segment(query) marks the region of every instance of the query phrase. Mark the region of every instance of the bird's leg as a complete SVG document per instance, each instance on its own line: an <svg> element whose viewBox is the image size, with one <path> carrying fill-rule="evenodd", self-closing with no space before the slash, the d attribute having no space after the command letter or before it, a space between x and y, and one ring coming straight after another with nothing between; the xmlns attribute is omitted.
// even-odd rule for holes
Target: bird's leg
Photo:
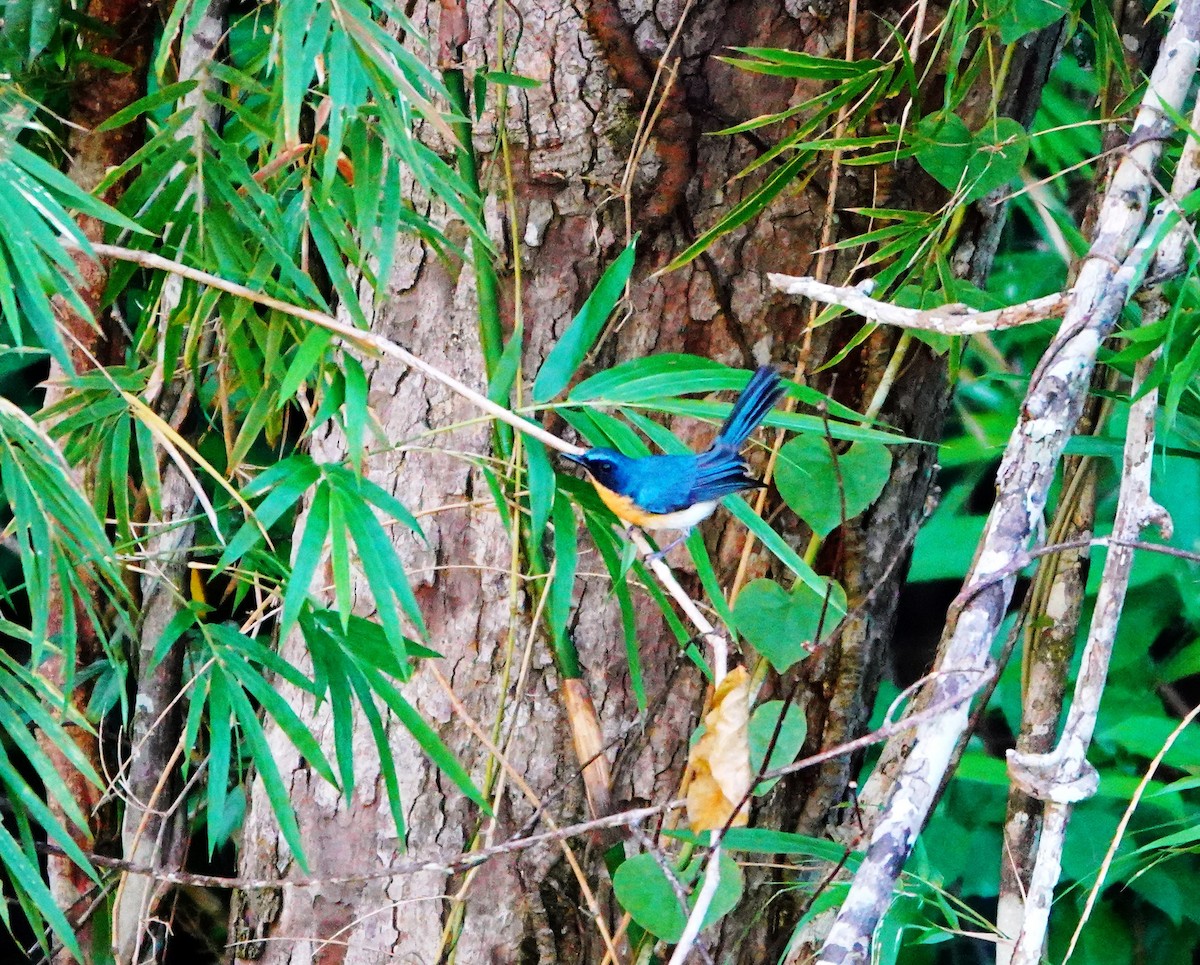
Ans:
<svg viewBox="0 0 1200 965"><path fill-rule="evenodd" d="M685 542L691 534L693 527L690 527L682 531L681 535L667 545L650 554L646 559L647 562L663 559L671 550Z"/></svg>

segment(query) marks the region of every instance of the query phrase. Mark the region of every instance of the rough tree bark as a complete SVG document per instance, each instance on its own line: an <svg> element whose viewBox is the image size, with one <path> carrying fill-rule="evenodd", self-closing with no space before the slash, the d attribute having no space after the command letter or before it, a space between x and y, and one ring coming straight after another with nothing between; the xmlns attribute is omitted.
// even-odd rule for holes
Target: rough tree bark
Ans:
<svg viewBox="0 0 1200 965"><path fill-rule="evenodd" d="M71 129L67 144L70 179L88 191L96 189L110 169L126 161L141 144L143 131L138 123L97 134L94 128L144 95L146 72L153 40L151 9L137 0L97 0L84 6L93 28L81 31L82 48L97 58L77 65L68 114ZM60 309L69 352L76 372L122 359L126 341L122 328L100 312L107 276L106 266L82 254L74 258L80 275L79 294L95 319L94 323L63 305ZM89 955L95 925L90 913L95 894L92 881L67 858L47 858L47 878L58 905L77 921L80 947ZM104 854L113 848L117 835L114 807L102 805L103 791L92 786L50 741L41 741L76 801L91 820L92 841L84 844ZM76 659L80 668L105 659L102 642L87 614L79 611ZM80 610L70 593L55 581L53 596L46 604L51 612L47 630L53 635L61 632L70 606ZM68 728L99 774L104 772L99 738L79 728ZM50 367L44 404L49 407L67 395L66 372L55 362ZM103 241L104 225L92 217L80 216L80 228L91 242ZM61 686L65 669L61 658L53 658L41 670L48 680ZM119 199L126 183L118 180L101 197L111 205ZM86 707L91 687L78 687L71 696L78 709ZM74 961L67 952L58 951L54 961ZM51 812L60 810L50 797Z"/></svg>
<svg viewBox="0 0 1200 965"><path fill-rule="evenodd" d="M767 283L766 272L813 273L827 205L827 171L683 270L653 275L754 184L730 180L762 147L746 139L699 135L787 105L801 93L791 81L742 73L716 59L727 46L777 46L837 57L845 46L845 13L771 0L621 6L595 0L584 9L547 0L523 0L511 7L512 70L547 82L537 89L514 91L508 118L522 249L510 250L500 214L490 218L499 251L524 267L525 373L535 369L625 239L624 211L611 192L621 181L652 63L685 12L679 92L663 108L664 123L634 182L633 227L644 229L627 322L608 335L594 363L599 368L645 354L686 351L746 367L766 360L811 371L857 327L825 326L805 341L806 314ZM427 432L477 416L464 401L397 365L382 361L371 372L371 401L390 439L403 445L369 459L370 476L424 516L427 545L401 537L397 546L411 571L443 672L472 715L488 728L503 700L505 734L515 727L509 758L562 820L586 816L551 658L540 639L534 646L531 672L519 692L497 693L496 681L510 654L510 606L519 606L516 640L524 642L532 604L527 596L509 600L509 540L472 465L452 453L487 453L489 428L471 424L422 447ZM602 961L595 929L557 848L490 860L468 884L431 872L348 885L257 890L237 896L231 933L238 959L264 962L487 961ZM801 665L801 701L809 720L809 751L862 732L878 682L904 568L894 560L914 534L932 487L933 449L912 445L895 451L894 477L875 508L830 540L820 566L843 581L857 617L838 644ZM639 614L639 639L653 719L641 721L628 684L619 617L603 580L581 579L573 630L613 764L613 807L673 796L703 699L702 684L647 599ZM404 238L387 294L374 307L375 328L471 386L483 386L473 275ZM273 747L292 790L314 877L366 874L392 862L400 851L365 725L358 730L359 791L343 801L304 766L281 733L272 730ZM413 855L432 858L459 854L485 822L396 728L393 735ZM942 361L918 346L907 358L881 416L914 438L936 439L947 392ZM780 785L761 809L772 826L820 831L845 793L851 763L844 759ZM732 917L720 936L722 960L762 962L777 952L792 923L782 902L765 907L768 882L751 878L746 917ZM244 831L242 875L285 880L299 874L256 783ZM405 692L477 776L487 760L430 673L420 670ZM891 358L896 335L880 330L836 372L836 397L860 410L868 404ZM495 66L495 5L469 0L468 67ZM746 532L719 515L705 532L724 577L734 574ZM496 139L486 115L476 139L492 212L502 211ZM836 209L872 201L872 171L858 168L837 180ZM896 179L890 207L930 205L938 195L932 181L908 176ZM534 812L510 789L500 806L495 841L515 833ZM903 11L886 3L862 3L857 49L873 48L871 12L894 24ZM983 218L973 231L973 251L985 267L998 235L997 223ZM1011 73L1027 98L1042 80L1030 47ZM438 6L421 1L411 16L427 36L437 36ZM317 460L340 459L345 443L332 434L313 443ZM808 536L786 512L776 524L796 542ZM295 637L283 643L286 658L303 662L303 643ZM506 305L512 305L512 271L500 265ZM850 266L831 256L827 273L838 280ZM593 885L604 879L594 855L588 865ZM682 422L673 427L685 438L698 427ZM358 604L370 613L365 583ZM810 382L828 390L829 374Z"/></svg>

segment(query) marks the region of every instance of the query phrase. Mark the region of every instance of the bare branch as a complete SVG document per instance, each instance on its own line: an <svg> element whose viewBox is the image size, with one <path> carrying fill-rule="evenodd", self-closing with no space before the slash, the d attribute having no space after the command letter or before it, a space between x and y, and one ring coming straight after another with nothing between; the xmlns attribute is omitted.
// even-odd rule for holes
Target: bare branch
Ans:
<svg viewBox="0 0 1200 965"><path fill-rule="evenodd" d="M870 283L852 287L833 286L810 277L768 273L768 280L777 289L789 295L808 297L812 300L845 307L869 320L905 329L912 329L948 335L971 335L1012 328L1053 318L1061 318L1071 303L1071 292L1056 293L1004 308L988 311L979 311L960 304L950 304L927 310L905 308L869 298Z"/></svg>
<svg viewBox="0 0 1200 965"><path fill-rule="evenodd" d="M147 268L168 272L312 323L332 333L345 343L379 354L393 357L449 388L491 416L561 452L579 455L583 450L564 441L536 424L517 415L445 373L383 336L356 328L322 312L298 306L212 274L149 252L106 244L95 244L91 247L97 255L140 265Z"/></svg>
<svg viewBox="0 0 1200 965"><path fill-rule="evenodd" d="M1036 965L1041 959L1054 889L1061 874L1061 856L1072 804L1095 793L1099 777L1085 758L1095 727L1133 561L1133 550L1120 542L1136 540L1142 529L1154 522L1169 540L1172 522L1164 509L1154 501L1150 493L1158 395L1156 387L1137 398L1162 353L1159 346L1136 365L1124 452L1121 485L1113 532L1071 706L1059 743L1045 753L1008 752L1009 771L1012 782L1031 796L1046 802L1042 830L1019 929L1012 944L1002 942L998 949L999 965ZM1149 275L1163 279L1177 273L1182 265L1190 230L1181 219L1157 247ZM1189 137L1168 198L1176 202L1194 189L1200 177L1200 147ZM1159 290L1148 298L1142 326L1155 325L1169 307ZM1192 128L1200 121L1200 101L1193 107Z"/></svg>
<svg viewBox="0 0 1200 965"><path fill-rule="evenodd" d="M1101 206L1097 233L1058 335L1036 372L998 474L997 494L965 589L988 582L1022 555L1041 517L1056 468L1083 407L1098 348L1115 323L1136 273L1117 274L1142 230L1152 189L1150 174L1158 163L1164 138L1172 129L1167 110L1178 113L1188 92L1200 53L1200 0L1180 0L1134 125L1126 155L1117 169ZM864 812L873 818L866 854L822 949L819 961L839 965L869 961L872 934L890 903L897 878L928 815L969 715L967 700L887 746L863 793ZM1010 601L1016 575L1004 578L975 595L947 625L939 652L938 674L912 709L954 699L989 666L991 644Z"/></svg>
<svg viewBox="0 0 1200 965"><path fill-rule="evenodd" d="M585 450L567 442L547 431L543 427L512 412L383 336L356 328L324 313L292 304L215 275L148 252L111 245L95 244L92 249L99 255L174 274L313 323L335 335L345 343L366 351L393 357L449 388L487 414L563 453L578 454ZM701 613L699 609L675 579L669 567L658 559L651 559L650 565L661 582L702 636L713 648L713 666L718 681L725 674L728 661L728 640ZM652 549L641 534L634 532L633 539L643 557L652 555Z"/></svg>

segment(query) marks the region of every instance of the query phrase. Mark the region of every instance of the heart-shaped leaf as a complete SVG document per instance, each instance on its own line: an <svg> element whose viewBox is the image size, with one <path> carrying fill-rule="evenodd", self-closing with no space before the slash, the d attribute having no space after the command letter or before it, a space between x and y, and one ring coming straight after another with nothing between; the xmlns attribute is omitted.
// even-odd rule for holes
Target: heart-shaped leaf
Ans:
<svg viewBox="0 0 1200 965"><path fill-rule="evenodd" d="M613 888L618 901L640 927L659 938L669 942L677 942L682 935L687 922L687 912L681 907L675 890L653 854L643 853L624 861L613 876ZM741 897L743 882L742 873L736 862L723 852L720 857L720 879L703 922L704 928L712 924L733 908ZM685 886L695 879L702 863L697 856L678 876ZM695 904L697 887L689 897L689 907Z"/></svg>
<svg viewBox="0 0 1200 965"><path fill-rule="evenodd" d="M925 170L947 189L962 192L964 202L974 201L1015 178L1026 158L1029 148L1028 134L1018 122L1010 118L1002 117L989 122L973 136L959 116L951 114L942 116L936 115L925 118L914 127L917 160Z"/></svg>
<svg viewBox="0 0 1200 965"><path fill-rule="evenodd" d="M734 609L734 622L737 630L781 673L808 654L808 647L815 641L818 629L826 633L836 625L839 613L845 612L846 599L844 590L835 582L820 578L827 590L820 594L806 584L797 583L791 594L772 579L758 579L746 586L737 598ZM830 598L826 607L826 592ZM826 616L822 625L822 611Z"/></svg>
<svg viewBox="0 0 1200 965"><path fill-rule="evenodd" d="M807 735L807 722L802 708L794 703L788 706L774 744L770 749L770 757L766 771L790 764L796 759ZM748 729L751 769L756 774L761 770L784 705L783 701L769 701L756 708L751 715ZM766 793L778 782L779 778L763 780L754 787L754 794L760 796Z"/></svg>
<svg viewBox="0 0 1200 965"><path fill-rule="evenodd" d="M827 440L813 435L800 435L788 442L780 451L776 472L776 484L783 499L819 536L824 537L842 522L843 502L846 520L853 519L870 506L880 494L889 477L892 456L885 445L871 442L858 442L837 456L836 467Z"/></svg>
<svg viewBox="0 0 1200 965"><path fill-rule="evenodd" d="M951 190L957 188L970 160L972 136L965 123L956 114L934 115L922 119L913 127L913 137L917 150L916 157L921 166L941 184Z"/></svg>

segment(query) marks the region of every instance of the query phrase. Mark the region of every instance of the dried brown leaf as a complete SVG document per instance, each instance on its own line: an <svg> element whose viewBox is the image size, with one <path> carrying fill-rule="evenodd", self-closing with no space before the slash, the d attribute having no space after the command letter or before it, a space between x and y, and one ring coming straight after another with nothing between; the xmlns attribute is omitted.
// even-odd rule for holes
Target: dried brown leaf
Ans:
<svg viewBox="0 0 1200 965"><path fill-rule="evenodd" d="M747 802L752 779L748 733L749 705L749 675L745 667L737 667L722 680L714 694L712 707L705 717L705 733L693 746L689 755L687 805L689 821L694 831L721 829L727 825L745 826L749 816Z"/></svg>

